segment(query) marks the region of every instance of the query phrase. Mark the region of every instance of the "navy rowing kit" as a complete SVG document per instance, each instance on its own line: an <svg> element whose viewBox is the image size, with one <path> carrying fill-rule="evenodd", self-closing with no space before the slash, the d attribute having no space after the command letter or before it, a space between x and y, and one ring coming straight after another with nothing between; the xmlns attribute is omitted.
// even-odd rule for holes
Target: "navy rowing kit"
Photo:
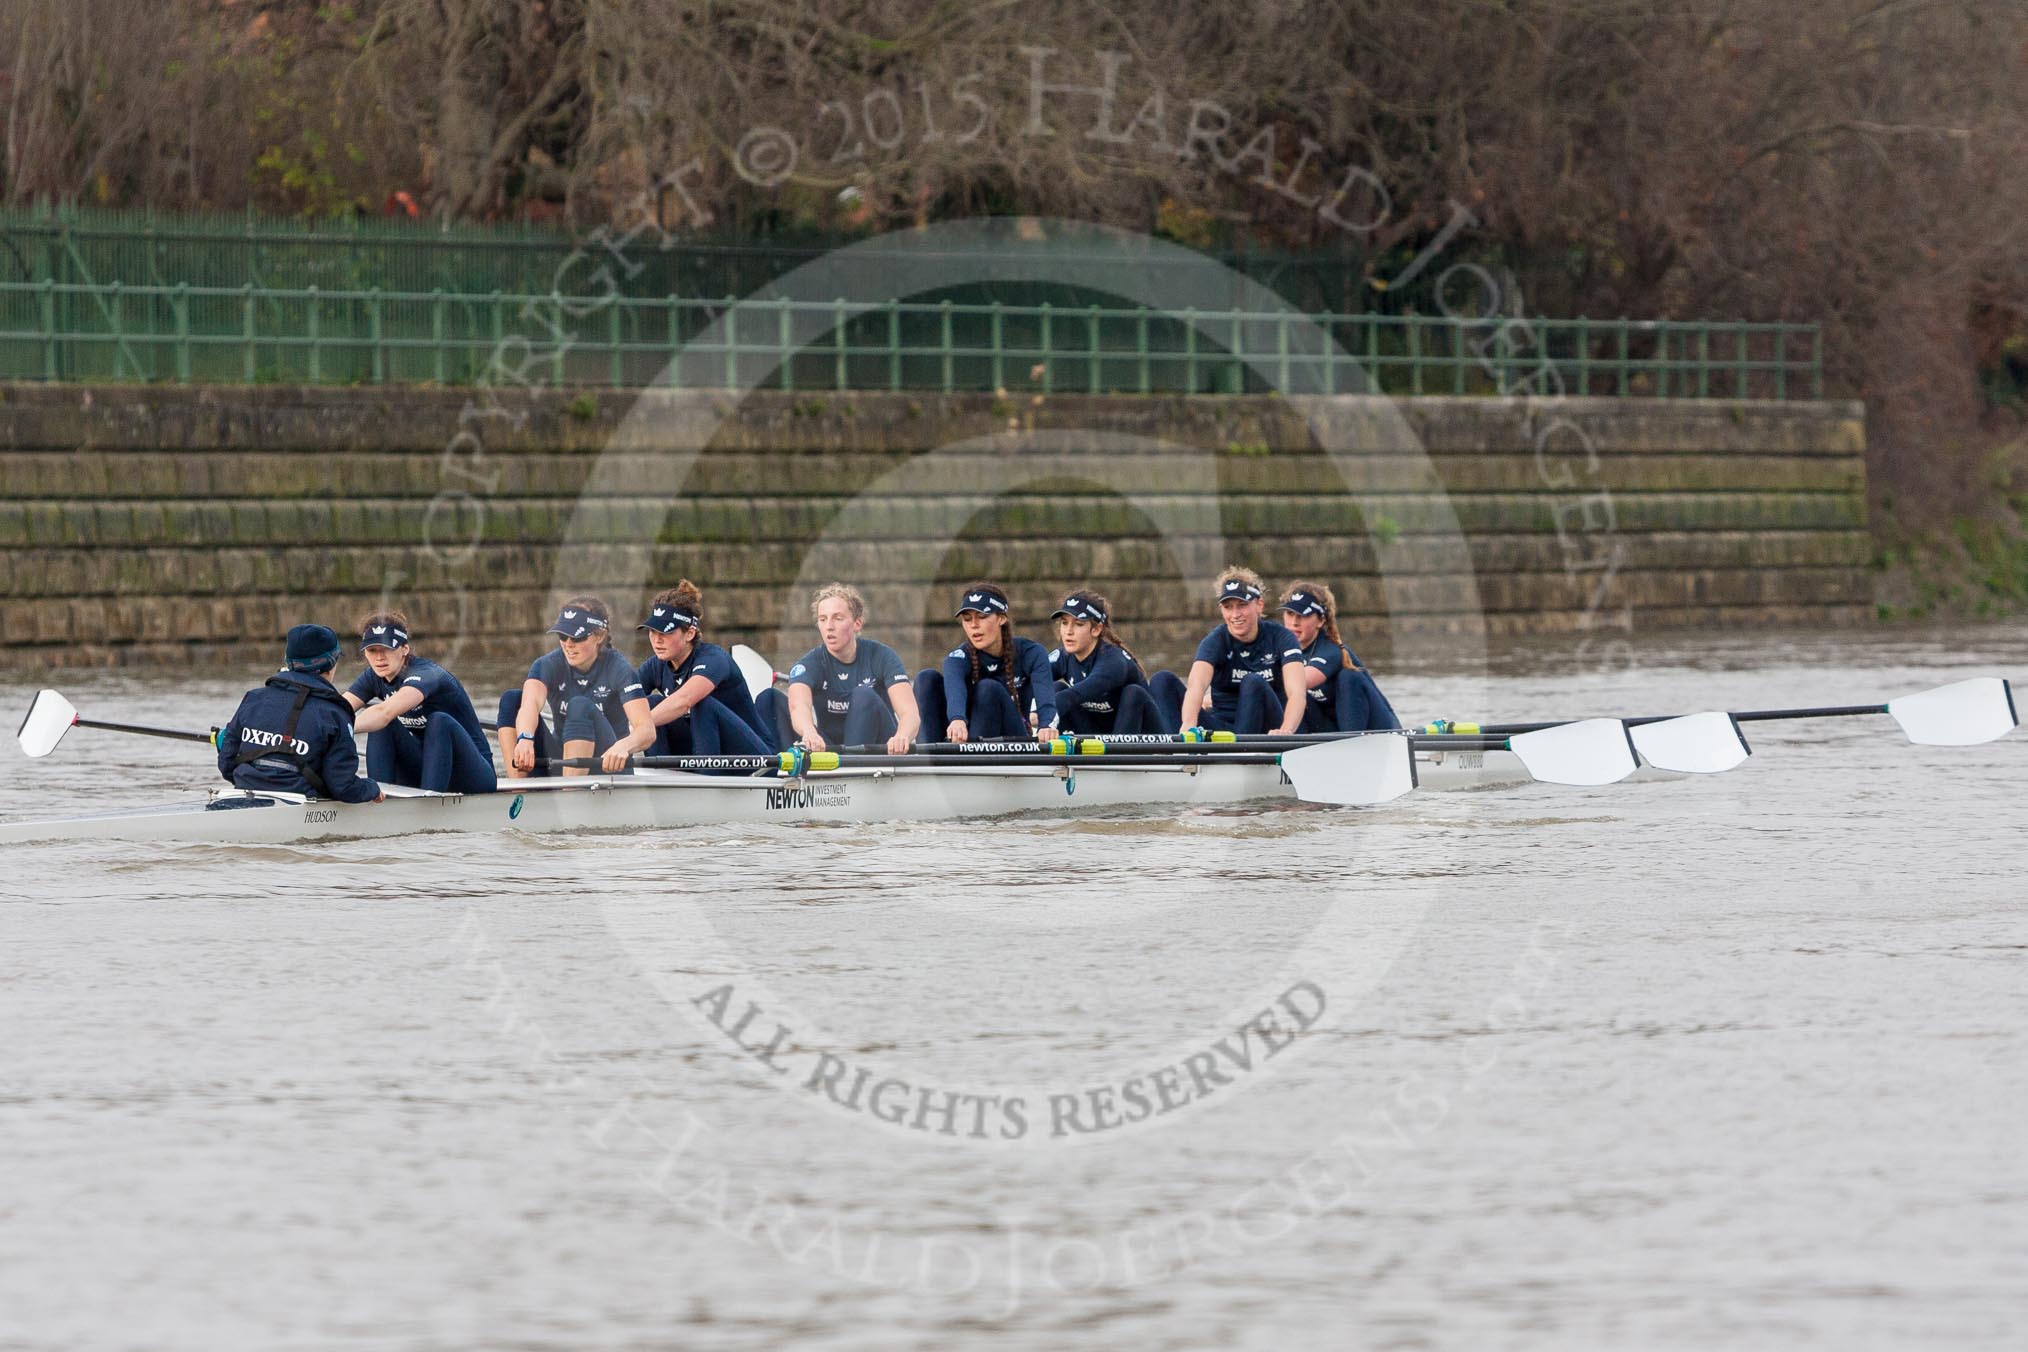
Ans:
<svg viewBox="0 0 2028 1352"><path fill-rule="evenodd" d="M808 687L812 693L817 730L830 745L860 745L882 742L894 735L898 725L892 710L889 691L909 681L903 661L893 649L877 641L859 637L852 662L842 662L820 644L804 655L788 672L788 684ZM786 701L782 701L781 721L786 722Z"/></svg>
<svg viewBox="0 0 2028 1352"><path fill-rule="evenodd" d="M1211 691L1213 713L1229 728L1237 716L1242 684L1248 675L1260 675L1279 697L1282 668L1303 661L1302 647L1293 633L1282 625L1262 619L1253 638L1244 642L1234 637L1224 624L1217 626L1200 642L1193 661L1209 663L1213 668Z"/></svg>
<svg viewBox="0 0 2028 1352"><path fill-rule="evenodd" d="M546 689L546 704L553 726L545 726L539 719L534 733L535 753L540 758L560 758L563 742L592 741L595 755L603 755L629 725L624 706L645 696L634 666L609 646L604 646L585 672L572 668L561 648L553 649L531 663L526 679L540 681ZM498 722L504 729L517 724L523 695L519 689L506 692L500 702Z"/></svg>
<svg viewBox="0 0 2028 1352"><path fill-rule="evenodd" d="M1055 685L1047 652L1033 640L1013 638L1014 683L1009 680L1006 659L962 645L948 653L938 669L920 672L914 687L922 717L922 739L940 740L951 721L964 720L969 736L980 741L1028 737L1032 712L1036 727L1056 728L1058 716ZM1013 687L1018 685L1018 703Z"/></svg>
<svg viewBox="0 0 2028 1352"><path fill-rule="evenodd" d="M360 777L351 708L328 682L318 675L290 670L271 676L262 688L249 692L216 739L220 775L240 789L294 793L352 803L372 802L381 795L376 781Z"/></svg>
<svg viewBox="0 0 2028 1352"><path fill-rule="evenodd" d="M673 664L652 655L636 671L652 710L700 675L713 683L706 698L680 717L662 725L650 754L671 755L765 754L772 750L772 734L763 724L745 680L727 651L717 644L697 642L681 662Z"/></svg>
<svg viewBox="0 0 2028 1352"><path fill-rule="evenodd" d="M383 679L368 666L347 691L365 705L389 698L407 688L421 691L422 702L368 736L367 761L369 774L377 780L439 792L481 793L494 791L498 782L489 739L462 684L448 670L426 659L411 656L392 680Z"/></svg>
<svg viewBox="0 0 2028 1352"><path fill-rule="evenodd" d="M1061 729L1067 732L1083 734L1129 734L1172 733L1177 730L1163 719L1138 666L1119 645L1100 641L1082 660L1061 647L1049 653L1051 675L1058 684L1056 695Z"/></svg>

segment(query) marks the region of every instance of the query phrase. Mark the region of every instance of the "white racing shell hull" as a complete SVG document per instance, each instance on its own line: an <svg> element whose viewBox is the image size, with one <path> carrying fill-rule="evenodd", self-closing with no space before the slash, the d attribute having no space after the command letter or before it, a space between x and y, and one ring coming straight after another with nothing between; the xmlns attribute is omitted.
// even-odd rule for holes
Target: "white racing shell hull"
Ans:
<svg viewBox="0 0 2028 1352"><path fill-rule="evenodd" d="M848 823L990 817L1025 812L1059 813L1111 808L1176 805L1213 806L1295 796L1277 765L1223 763L1211 756L1151 768L1090 768L1063 764L1029 767L935 767L814 772L801 779L712 777L673 772L503 782L500 792L480 796L391 790L386 803L372 804L259 800L260 805L218 810L201 801L94 816L0 823L0 844L50 840L118 840L260 845L393 837L428 832L542 832L634 831L716 824L807 821ZM1510 752L1417 756L1418 780L1423 788L1460 789L1526 782L1529 776Z"/></svg>

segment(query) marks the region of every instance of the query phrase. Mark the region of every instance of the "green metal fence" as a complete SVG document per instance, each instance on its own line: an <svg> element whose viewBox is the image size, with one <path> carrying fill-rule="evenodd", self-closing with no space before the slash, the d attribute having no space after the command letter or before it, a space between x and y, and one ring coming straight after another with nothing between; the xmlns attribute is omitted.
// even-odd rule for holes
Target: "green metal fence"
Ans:
<svg viewBox="0 0 2028 1352"><path fill-rule="evenodd" d="M1556 394L1695 398L1822 397L1821 338L1816 326L1619 320L1505 321L1496 327L1429 317L1063 307L951 302L864 304L519 294L60 284L0 283L0 378L24 380L351 384L527 384L641 387L1166 393Z"/></svg>
<svg viewBox="0 0 2028 1352"><path fill-rule="evenodd" d="M327 222L240 216L42 206L29 209L0 209L0 283L53 281L59 284L285 288L483 295L545 293L586 241L549 226L425 222L398 218L361 218ZM798 267L868 236L796 230L757 238L669 237L645 228L629 248L618 289L632 297L750 295ZM1321 312L1435 310L1428 291L1440 269L1430 269L1404 289L1375 289L1366 273L1373 260L1354 248L1299 253L1252 249L1209 250L1202 253L1243 279L1265 285L1301 310ZM980 288L975 299L1022 305L1063 299L1034 284L1015 282ZM1149 258L1136 265L1150 269L1190 266L1184 261Z"/></svg>

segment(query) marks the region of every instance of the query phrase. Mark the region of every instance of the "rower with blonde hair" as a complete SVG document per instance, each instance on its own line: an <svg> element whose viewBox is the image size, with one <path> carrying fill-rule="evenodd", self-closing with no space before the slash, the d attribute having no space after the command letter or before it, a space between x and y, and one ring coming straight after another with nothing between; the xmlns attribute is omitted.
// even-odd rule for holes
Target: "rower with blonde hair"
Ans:
<svg viewBox="0 0 2028 1352"><path fill-rule="evenodd" d="M811 600L811 613L821 640L789 670L786 700L764 691L762 717L775 720L781 750L794 744L816 752L831 746L856 746L883 743L890 754L905 754L910 750L920 726L918 707L901 657L888 645L861 637L866 615L865 598L854 588L841 582L820 587Z"/></svg>
<svg viewBox="0 0 2028 1352"><path fill-rule="evenodd" d="M1300 729L1303 733L1346 732L1398 729L1400 721L1372 678L1344 642L1338 630L1336 598L1328 586L1310 581L1292 582L1279 603L1282 622L1301 642L1307 693L1306 706Z"/></svg>
<svg viewBox="0 0 2028 1352"><path fill-rule="evenodd" d="M1187 683L1168 672L1159 672L1152 683L1157 699L1183 733L1199 727L1245 734L1294 734L1304 715L1307 694L1300 645L1291 631L1263 617L1264 582L1250 568L1228 566L1216 579L1222 621L1198 646Z"/></svg>

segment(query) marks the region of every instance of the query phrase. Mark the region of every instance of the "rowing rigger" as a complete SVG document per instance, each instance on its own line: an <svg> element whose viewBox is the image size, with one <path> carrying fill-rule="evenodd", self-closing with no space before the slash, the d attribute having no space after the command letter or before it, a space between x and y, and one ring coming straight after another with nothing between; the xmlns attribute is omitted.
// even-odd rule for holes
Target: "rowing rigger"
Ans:
<svg viewBox="0 0 2028 1352"><path fill-rule="evenodd" d="M52 839L104 839L257 844L386 837L433 831L623 831L774 820L858 822L985 817L1021 812L1225 804L1287 797L1334 805L1375 805L1420 788L1461 789L1540 781L1572 785L1609 785L1646 766L1674 774L1723 772L1752 754L1739 730L1742 715L1708 712L1646 720L1588 719L1568 723L1314 737L1080 738L1048 743L941 744L906 756L796 751L763 757L645 758L636 774L511 779L489 795L438 794L386 785L387 803L350 805L279 793L220 789L206 801L62 820L0 823L0 843ZM1755 720L1875 713L1890 715L1913 743L1957 746L1993 740L2018 724L2007 682L1981 677L1869 707L1757 712ZM47 757L73 726L209 741L205 734L86 720L56 691L39 694L17 736L25 753Z"/></svg>

